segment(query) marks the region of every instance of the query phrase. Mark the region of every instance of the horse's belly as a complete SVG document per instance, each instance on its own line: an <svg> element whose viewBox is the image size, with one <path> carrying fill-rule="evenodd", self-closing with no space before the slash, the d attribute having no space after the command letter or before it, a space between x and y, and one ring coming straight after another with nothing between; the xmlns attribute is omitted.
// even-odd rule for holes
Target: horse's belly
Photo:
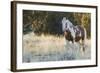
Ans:
<svg viewBox="0 0 100 73"><path fill-rule="evenodd" d="M75 38L76 43L77 42L80 41L81 37L79 37L79 36Z"/></svg>

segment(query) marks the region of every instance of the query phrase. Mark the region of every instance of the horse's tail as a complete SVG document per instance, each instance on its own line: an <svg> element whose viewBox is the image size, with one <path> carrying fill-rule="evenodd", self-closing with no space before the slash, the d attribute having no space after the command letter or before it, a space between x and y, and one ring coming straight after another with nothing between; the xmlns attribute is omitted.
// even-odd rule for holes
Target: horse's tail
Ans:
<svg viewBox="0 0 100 73"><path fill-rule="evenodd" d="M84 41L85 41L87 37L87 33L85 27L84 29Z"/></svg>

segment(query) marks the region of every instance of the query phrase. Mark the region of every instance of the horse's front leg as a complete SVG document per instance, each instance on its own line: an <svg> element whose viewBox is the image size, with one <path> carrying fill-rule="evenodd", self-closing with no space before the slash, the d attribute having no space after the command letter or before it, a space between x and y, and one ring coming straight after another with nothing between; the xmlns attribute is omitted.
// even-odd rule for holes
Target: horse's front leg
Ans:
<svg viewBox="0 0 100 73"><path fill-rule="evenodd" d="M75 44L75 38L73 38L72 43Z"/></svg>
<svg viewBox="0 0 100 73"><path fill-rule="evenodd" d="M72 45L73 49L76 49L76 45L77 46L74 38L72 41Z"/></svg>

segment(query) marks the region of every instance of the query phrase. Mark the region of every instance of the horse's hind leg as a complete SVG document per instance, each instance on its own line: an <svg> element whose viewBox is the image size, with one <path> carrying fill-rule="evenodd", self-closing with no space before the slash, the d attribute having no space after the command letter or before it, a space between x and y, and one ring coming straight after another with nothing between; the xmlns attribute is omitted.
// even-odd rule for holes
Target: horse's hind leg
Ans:
<svg viewBox="0 0 100 73"><path fill-rule="evenodd" d="M82 40L82 49L84 53L85 50L85 40Z"/></svg>
<svg viewBox="0 0 100 73"><path fill-rule="evenodd" d="M80 46L79 47L82 52L83 50L83 45L82 40L79 40L79 44Z"/></svg>

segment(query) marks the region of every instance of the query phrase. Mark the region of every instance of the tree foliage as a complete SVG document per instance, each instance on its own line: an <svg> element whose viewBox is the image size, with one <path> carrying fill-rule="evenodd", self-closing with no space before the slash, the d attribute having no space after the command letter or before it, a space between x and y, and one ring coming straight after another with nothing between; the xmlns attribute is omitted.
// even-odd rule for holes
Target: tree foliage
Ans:
<svg viewBox="0 0 100 73"><path fill-rule="evenodd" d="M74 25L83 25L86 29L88 37L90 37L91 33L90 35L91 29L91 21L90 17L91 19L91 14L89 13L84 13L70 12L61 12L47 11L41 11L27 10L23 10L23 30L24 28L23 32L26 33L27 31L27 33L31 31L34 31L35 34L39 34L39 35L43 33L44 34L60 35L62 35L62 24L61 22L63 17L65 17L69 19Z"/></svg>

